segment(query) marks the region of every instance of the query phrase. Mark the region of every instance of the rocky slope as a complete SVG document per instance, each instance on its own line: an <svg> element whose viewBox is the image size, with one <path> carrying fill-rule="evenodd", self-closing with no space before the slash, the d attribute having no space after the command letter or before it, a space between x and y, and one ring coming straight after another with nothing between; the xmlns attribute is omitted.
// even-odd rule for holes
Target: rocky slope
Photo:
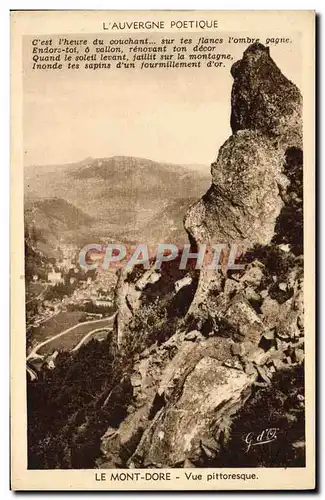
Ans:
<svg viewBox="0 0 325 500"><path fill-rule="evenodd" d="M41 253L45 258L57 258L63 255L60 247L60 243L72 241L75 246L82 241L86 241L93 224L94 219L62 198L45 198L30 202L26 201L24 211L25 231L25 235L29 240L33 240L33 247ZM78 238L74 235L78 234Z"/></svg>
<svg viewBox="0 0 325 500"><path fill-rule="evenodd" d="M115 354L129 360L130 368L128 376L133 391L126 417L118 427L109 427L101 438L101 456L97 461L98 467L189 467L222 464L238 415L247 415L260 405L256 400L263 391L272 393L272 379L286 374L285 380L290 380L291 373L304 363L303 276L302 241L302 100L300 92L294 84L285 78L270 56L269 49L255 43L245 51L242 60L232 65L233 78L231 123L233 134L220 149L217 160L211 166L212 184L206 194L187 211L185 218L185 227L193 247L200 243L238 243L242 249L242 261L247 264L244 270L223 272L190 268L180 272L176 261L167 263L160 270L136 268L121 272L116 293L118 312L115 327ZM260 429L276 424L271 412L259 421ZM303 407L303 390L297 392L297 407ZM297 417L283 409L287 423ZM300 435L292 446L304 450Z"/></svg>

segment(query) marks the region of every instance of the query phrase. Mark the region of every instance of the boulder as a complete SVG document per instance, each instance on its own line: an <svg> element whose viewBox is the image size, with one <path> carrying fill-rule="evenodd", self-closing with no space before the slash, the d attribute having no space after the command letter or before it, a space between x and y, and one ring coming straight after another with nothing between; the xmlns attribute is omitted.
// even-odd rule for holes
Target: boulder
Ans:
<svg viewBox="0 0 325 500"><path fill-rule="evenodd" d="M253 261L253 262L247 265L245 269L245 271L243 275L240 279L241 282L246 285L250 285L254 287L258 287L261 283L263 276L263 265L258 261Z"/></svg>
<svg viewBox="0 0 325 500"><path fill-rule="evenodd" d="M202 443L211 442L211 436L218 434L219 427L223 421L230 418L232 414L236 412L250 394L250 389L255 378L255 374L250 376L239 370L221 366L219 361L210 357L204 357L196 365L185 381L181 395L177 401L160 410L144 434L136 451L127 464L131 467L151 466L158 467L175 467L181 463L196 462L202 454Z"/></svg>
<svg viewBox="0 0 325 500"><path fill-rule="evenodd" d="M261 335L265 327L257 314L243 295L238 294L231 302L225 314L225 318L230 325L236 330L236 339L243 341L247 340L258 343L260 341Z"/></svg>
<svg viewBox="0 0 325 500"><path fill-rule="evenodd" d="M131 414L127 416L118 429L107 428L108 429L101 439L101 452L102 456L99 464L101 468L112 468L121 467L126 460L135 450L147 425L150 408L150 404L146 404Z"/></svg>
<svg viewBox="0 0 325 500"><path fill-rule="evenodd" d="M264 324L270 329L274 328L277 324L279 319L280 310L280 306L278 302L274 299L270 298L272 297L267 296L264 300L261 307L262 316Z"/></svg>
<svg viewBox="0 0 325 500"><path fill-rule="evenodd" d="M279 192L279 184L283 184L285 180L281 173L283 158L282 154L275 148L267 137L257 131L248 130L238 132L229 138L221 148L216 162L212 164L212 185L202 199L191 207L186 215L184 223L191 240L197 243L234 243L245 246L251 247L256 243L265 245L270 242L274 234L275 223L283 205Z"/></svg>

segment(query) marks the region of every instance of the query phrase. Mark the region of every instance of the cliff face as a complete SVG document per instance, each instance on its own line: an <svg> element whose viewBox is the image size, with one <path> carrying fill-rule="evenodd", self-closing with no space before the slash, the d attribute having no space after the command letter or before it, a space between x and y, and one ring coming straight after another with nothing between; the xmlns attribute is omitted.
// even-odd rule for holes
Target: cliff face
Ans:
<svg viewBox="0 0 325 500"><path fill-rule="evenodd" d="M283 75L269 54L269 49L258 43L252 45L245 51L242 59L234 64L231 71L234 78L231 101L232 106L231 123L233 134L220 149L217 160L211 166L212 186L205 196L188 211L185 218L185 227L191 239L199 243L213 241L220 243L239 242L251 247L256 243L269 244L274 235L274 225L284 204L281 197L289 183L288 178L283 175L284 155L288 152L302 147L302 98L299 89Z"/></svg>
<svg viewBox="0 0 325 500"><path fill-rule="evenodd" d="M274 225L283 205L279 192L279 186L285 186L286 180L281 173L283 159L281 152L272 143L268 137L255 130L240 130L230 137L220 149L217 160L211 165L212 181L212 186L202 199L191 207L185 218L185 227L192 240L198 243L240 243L251 248L255 243L266 244L270 242L274 233Z"/></svg>
<svg viewBox="0 0 325 500"><path fill-rule="evenodd" d="M109 428L102 438L101 457L98 461L100 467L181 467L202 466L222 459L225 447L230 440L233 419L257 391L270 387L275 373L302 365L304 358L302 227L302 152L301 95L296 86L286 79L269 55L269 49L255 43L245 51L242 60L234 64L232 71L233 78L231 123L233 134L220 149L217 160L211 166L212 185L206 194L185 215L185 228L193 245L200 243L239 243L245 251L246 269L239 271L230 271L226 274L207 270L180 271L175 263L167 263L160 272L137 269L121 274L117 291L118 312L115 332L119 351L133 360L130 378L133 394L127 417L118 428ZM295 417L286 412L288 422L293 422Z"/></svg>
<svg viewBox="0 0 325 500"><path fill-rule="evenodd" d="M231 97L231 126L234 134L239 130L257 130L268 136L276 143L277 147L284 151L292 147L302 148L302 97L298 88L283 75L270 56L268 47L265 47L261 44L257 43L252 45L245 51L242 59L234 64L231 71L234 81Z"/></svg>

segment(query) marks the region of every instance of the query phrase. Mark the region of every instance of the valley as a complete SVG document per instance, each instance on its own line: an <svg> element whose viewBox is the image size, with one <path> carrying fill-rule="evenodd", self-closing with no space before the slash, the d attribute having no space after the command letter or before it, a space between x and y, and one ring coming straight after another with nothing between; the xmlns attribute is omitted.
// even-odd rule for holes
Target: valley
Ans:
<svg viewBox="0 0 325 500"><path fill-rule="evenodd" d="M86 272L79 266L79 252L86 245L92 243L122 243L132 245L145 242L151 247L162 241L182 246L188 240L183 228L183 215L194 201L207 189L210 183L209 168L201 165L176 165L139 158L118 156L110 158L87 158L83 161L64 165L29 166L25 168L25 252L27 347L27 359L29 363L43 363L57 351L70 351L83 342L84 336L103 338L102 329L108 333L112 326L115 312L114 291L116 280L116 271Z"/></svg>

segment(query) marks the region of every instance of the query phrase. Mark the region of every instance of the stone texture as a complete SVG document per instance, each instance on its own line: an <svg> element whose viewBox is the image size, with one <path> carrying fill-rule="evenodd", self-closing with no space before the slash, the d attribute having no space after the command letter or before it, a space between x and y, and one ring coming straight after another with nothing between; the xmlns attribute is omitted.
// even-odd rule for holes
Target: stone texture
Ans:
<svg viewBox="0 0 325 500"><path fill-rule="evenodd" d="M255 243L266 244L270 242L273 236L276 220L280 213L283 204L279 192L279 184L286 182L281 173L283 157L265 136L256 131L246 130L240 131L229 138L221 148L216 162L212 164L212 186L199 202L193 205L186 214L184 223L191 240L197 243L235 243L252 247Z"/></svg>
<svg viewBox="0 0 325 500"><path fill-rule="evenodd" d="M121 424L118 429L108 428L108 429L101 439L101 450L102 456L99 465L102 468L113 468L120 467L125 459L131 455L135 450L147 425L148 417L151 405L147 404L138 409L127 417Z"/></svg>
<svg viewBox="0 0 325 500"><path fill-rule="evenodd" d="M108 429L102 440L102 467L195 467L216 456L230 433L233 416L250 395L253 384L257 389L271 385L274 372L304 362L304 340L302 259L293 257L290 271L286 270L286 260L269 252L269 259L273 261L272 272L256 257L243 272L233 273L211 271L203 266L188 309L168 338L140 349L134 358L132 378L133 396L127 416L118 429ZM242 59L232 66L233 78L231 124L234 133L224 144L211 168L212 182L210 189L186 214L184 224L193 248L197 243L238 243L243 252L257 244L262 246L264 254L268 255L269 244L289 244L282 254L288 257L297 234L301 236L301 222L293 224L296 208L301 216L302 202L293 202L302 189L301 173L302 157L301 95L297 87L284 76L271 58L268 49L255 43L245 51ZM194 275L169 275L170 283L165 294L146 296L146 286L164 283L164 270L158 273L152 268L140 273L122 271L117 289L118 312L116 326L119 349L123 349L147 328L150 318L152 330L158 334L172 316L158 317L157 304L165 303L169 307L176 292L186 294L194 280ZM291 225L294 229L291 236L286 235ZM301 254L301 240L295 254ZM153 314L139 314L145 308ZM134 317L139 321L134 329Z"/></svg>
<svg viewBox="0 0 325 500"><path fill-rule="evenodd" d="M278 321L280 312L280 306L278 302L274 299L270 298L272 297L267 296L264 300L261 307L261 310L264 324L270 329L275 327Z"/></svg>
<svg viewBox="0 0 325 500"><path fill-rule="evenodd" d="M141 466L172 467L189 460L196 460L202 454L201 443L206 438L210 439L214 428L216 433L222 419L231 415L241 406L250 393L250 388L255 376L249 376L242 371L221 366L218 361L210 357L204 357L197 364L184 383L182 394L175 404L170 405L159 411L150 426L144 434L136 451L129 461L129 466L136 467Z"/></svg>
<svg viewBox="0 0 325 500"><path fill-rule="evenodd" d="M236 330L236 337L240 340L249 340L257 343L260 341L262 332L265 328L262 322L255 311L250 305L243 295L237 295L230 304L225 314L225 317L230 325Z"/></svg>
<svg viewBox="0 0 325 500"><path fill-rule="evenodd" d="M302 148L302 96L296 85L286 78L270 56L270 49L259 43L255 43L246 49L242 59L234 64L231 71L234 81L231 99L232 110L231 115L231 125L233 132L246 129L258 130L271 138L275 139L277 144L285 150L291 147Z"/></svg>

